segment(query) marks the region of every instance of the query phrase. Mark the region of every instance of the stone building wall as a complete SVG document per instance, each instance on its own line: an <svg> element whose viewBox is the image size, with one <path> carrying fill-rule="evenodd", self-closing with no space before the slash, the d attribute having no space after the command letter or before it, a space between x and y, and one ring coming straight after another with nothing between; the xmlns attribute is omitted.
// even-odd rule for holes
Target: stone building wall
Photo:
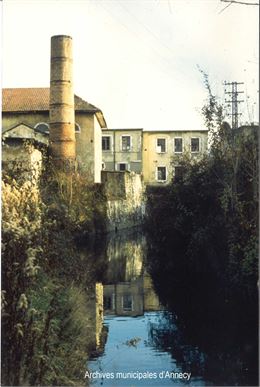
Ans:
<svg viewBox="0 0 260 387"><path fill-rule="evenodd" d="M38 185L42 170L43 160L43 153L32 144L26 144L22 141L18 139L9 139L12 141L5 141L2 147L2 169L5 173L14 178L21 183L26 182L30 182L31 184Z"/></svg>

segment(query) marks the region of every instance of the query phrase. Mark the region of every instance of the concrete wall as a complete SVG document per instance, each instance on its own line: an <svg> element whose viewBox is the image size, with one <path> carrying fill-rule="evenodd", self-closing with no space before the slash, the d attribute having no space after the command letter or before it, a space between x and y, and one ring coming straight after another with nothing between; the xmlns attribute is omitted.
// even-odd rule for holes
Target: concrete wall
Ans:
<svg viewBox="0 0 260 387"><path fill-rule="evenodd" d="M144 188L141 176L138 174L131 172L114 172L102 171L101 177L105 195L107 199L107 231L112 231L140 225L143 221L145 211L144 192Z"/></svg>
<svg viewBox="0 0 260 387"><path fill-rule="evenodd" d="M185 154L195 161L201 158L203 154L207 151L208 133L207 131L155 131L153 132L143 132L143 175L145 184L154 184L158 185L165 184L169 184L174 176L175 166L178 166L178 160ZM174 146L174 138L182 138L183 149L181 153L175 153ZM158 181L158 175L157 173L158 167L166 167L166 181ZM199 152L191 152L191 138L199 138ZM157 146L157 139L165 139L166 147L165 152L160 152Z"/></svg>

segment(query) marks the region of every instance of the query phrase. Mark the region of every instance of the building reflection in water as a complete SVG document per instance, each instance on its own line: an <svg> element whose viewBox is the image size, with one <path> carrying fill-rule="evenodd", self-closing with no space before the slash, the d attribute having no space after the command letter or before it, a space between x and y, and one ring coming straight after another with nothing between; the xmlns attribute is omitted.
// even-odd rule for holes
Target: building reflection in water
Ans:
<svg viewBox="0 0 260 387"><path fill-rule="evenodd" d="M103 352L105 343L107 338L107 327L103 324L105 315L134 316L141 316L147 311L156 311L162 309L157 296L154 291L151 279L145 269L146 245L146 239L142 234L138 233L129 234L125 232L124 234L121 233L110 235L106 246L98 253L105 256L108 263L106 272L104 276L103 283L99 282L92 287L88 289L87 309L88 311L88 329L90 341L89 346L92 356L98 356ZM100 257L95 254L96 261L99 262Z"/></svg>
<svg viewBox="0 0 260 387"><path fill-rule="evenodd" d="M106 282L103 287L104 301L104 315L137 316L143 315L147 311L154 311L162 309L160 305L159 300L153 289L151 278L145 270L146 241L144 236L135 232L134 234L119 234L110 239L107 246L108 268Z"/></svg>

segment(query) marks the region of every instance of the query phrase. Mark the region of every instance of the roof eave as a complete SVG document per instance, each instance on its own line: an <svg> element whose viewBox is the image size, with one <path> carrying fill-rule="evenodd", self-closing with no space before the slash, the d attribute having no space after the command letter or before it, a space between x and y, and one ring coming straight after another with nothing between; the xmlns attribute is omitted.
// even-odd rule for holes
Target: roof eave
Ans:
<svg viewBox="0 0 260 387"><path fill-rule="evenodd" d="M101 128L104 129L102 128L107 128L107 124L103 114L101 110L97 111L96 110L95 114Z"/></svg>
<svg viewBox="0 0 260 387"><path fill-rule="evenodd" d="M18 113L24 113L41 112L48 112L49 114L49 109L43 108L45 109L38 109L32 110L34 109L26 110L2 110L2 113L13 113L11 114ZM75 109L75 112L84 113L89 113L94 114L98 112L100 112L100 110L96 109L85 109L79 108L81 109Z"/></svg>
<svg viewBox="0 0 260 387"><path fill-rule="evenodd" d="M45 112L49 112L49 110L43 109L37 109L33 110L2 110L3 115L5 113L15 114L20 113L22 114L23 113L30 113Z"/></svg>

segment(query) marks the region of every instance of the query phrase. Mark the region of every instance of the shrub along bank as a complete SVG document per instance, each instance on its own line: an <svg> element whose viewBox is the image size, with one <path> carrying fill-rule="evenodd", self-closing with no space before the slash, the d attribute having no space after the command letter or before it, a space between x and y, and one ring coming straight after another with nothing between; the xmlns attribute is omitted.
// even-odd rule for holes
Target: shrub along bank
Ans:
<svg viewBox="0 0 260 387"><path fill-rule="evenodd" d="M222 354L225 358L223 349L228 340L232 341L231 347L237 348L237 353L247 350L246 366L241 366L239 372L253 373L256 381L258 312L258 141L257 128L253 127L232 131L227 124L223 124L218 132L214 132L213 140L210 153L199 162L195 164L185 157L180 163L182 174L173 180L172 184L164 189L149 189L147 208L148 212L147 225L149 244L150 270L156 287L164 303L178 314L179 319L185 321L185 325L190 327L189 332L196 344L201 343L205 350L209 350L209 342L222 343Z"/></svg>
<svg viewBox="0 0 260 387"><path fill-rule="evenodd" d="M2 197L2 362L2 381L4 385L83 385L87 356L93 348L91 317L86 303L93 295L93 287L96 281L100 280L105 262L96 262L95 250L102 247L100 242L90 244L90 240L86 249L78 247L80 241L84 240L92 234L101 232L103 228L102 222L105 202L101 191L89 184L85 178L74 173L49 173L43 178L41 189L35 184L21 181L17 182L5 174L3 178Z"/></svg>

